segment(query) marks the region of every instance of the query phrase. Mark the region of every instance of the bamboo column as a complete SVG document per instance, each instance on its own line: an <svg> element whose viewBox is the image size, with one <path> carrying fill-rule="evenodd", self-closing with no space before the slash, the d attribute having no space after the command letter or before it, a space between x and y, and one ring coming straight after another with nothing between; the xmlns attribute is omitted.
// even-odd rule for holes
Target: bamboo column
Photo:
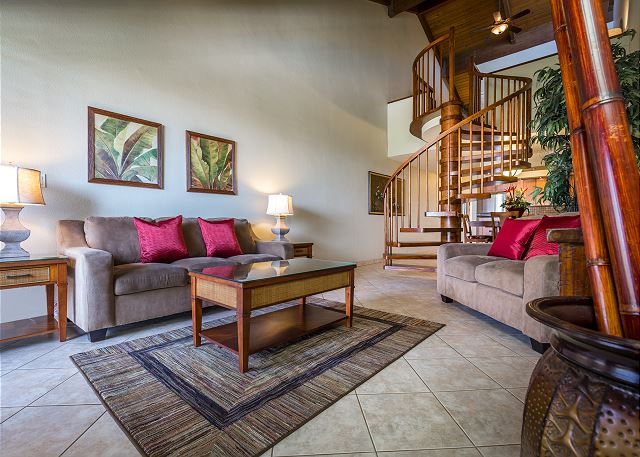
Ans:
<svg viewBox="0 0 640 457"><path fill-rule="evenodd" d="M607 334L619 336L623 335L613 277L602 220L601 208L598 200L595 181L585 139L585 133L581 118L574 70L567 32L562 0L550 0L555 39L557 46L564 89L571 140L572 158L577 196L579 201L585 252L599 330Z"/></svg>
<svg viewBox="0 0 640 457"><path fill-rule="evenodd" d="M621 96L610 47L606 24L601 6L597 0L562 0L567 22L567 29L585 132L586 145L602 211L602 220L608 248L611 258L620 312L625 336L629 338L640 339L640 211L638 201L640 190L640 176L637 169L624 102Z"/></svg>

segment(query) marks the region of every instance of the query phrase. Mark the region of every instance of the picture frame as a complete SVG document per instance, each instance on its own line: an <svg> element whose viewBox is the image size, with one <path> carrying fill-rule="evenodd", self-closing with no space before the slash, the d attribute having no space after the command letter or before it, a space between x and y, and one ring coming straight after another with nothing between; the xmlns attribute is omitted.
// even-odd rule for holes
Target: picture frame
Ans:
<svg viewBox="0 0 640 457"><path fill-rule="evenodd" d="M233 195L237 195L236 162L237 146L235 141L187 130L186 135L186 168L187 192L194 192Z"/></svg>
<svg viewBox="0 0 640 457"><path fill-rule="evenodd" d="M384 197L383 193L386 183L390 178L391 176L371 171L368 171L368 213L371 215L384 215ZM401 204L398 213L399 216L404 215L403 207L404 209L404 180L400 178L398 180L398 190L400 194L400 198Z"/></svg>
<svg viewBox="0 0 640 457"><path fill-rule="evenodd" d="M150 188L163 189L163 173L164 129L162 124L89 106L88 111L88 182L115 185Z"/></svg>

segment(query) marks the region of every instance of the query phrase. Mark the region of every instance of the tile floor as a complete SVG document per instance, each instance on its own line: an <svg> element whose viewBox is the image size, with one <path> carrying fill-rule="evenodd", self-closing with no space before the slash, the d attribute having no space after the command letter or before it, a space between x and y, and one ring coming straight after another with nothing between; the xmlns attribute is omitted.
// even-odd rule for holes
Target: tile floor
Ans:
<svg viewBox="0 0 640 457"><path fill-rule="evenodd" d="M350 457L507 457L519 455L520 431L524 397L530 375L539 355L530 349L527 338L517 331L457 304L442 304L436 290L435 273L384 271L379 264L357 268L355 297L358 305L413 316L447 324L444 328L279 443L264 455L276 457L315 455ZM58 343L53 335L6 344L0 350L0 450L3 457L24 456L136 456L138 453L67 357L73 353L169 330L191 324L188 315L140 325L116 329L105 342L94 344L76 330L66 343ZM343 300L343 291L324 294L325 298ZM204 319L214 319L228 312L209 311Z"/></svg>

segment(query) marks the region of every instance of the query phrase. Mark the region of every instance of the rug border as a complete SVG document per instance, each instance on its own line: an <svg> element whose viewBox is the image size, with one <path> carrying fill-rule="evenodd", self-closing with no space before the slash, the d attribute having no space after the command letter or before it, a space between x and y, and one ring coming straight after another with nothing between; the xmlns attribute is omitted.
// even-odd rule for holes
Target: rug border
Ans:
<svg viewBox="0 0 640 457"><path fill-rule="evenodd" d="M439 328L429 335L422 339L415 345L403 352L397 357L393 359L386 365L382 368L363 380L350 391L339 397L336 400L309 417L297 427L284 435L268 447L263 448L252 457L260 456L300 428L311 420L342 399L347 396L353 391L393 363L401 358L407 353L418 345L434 335L447 325L438 322L428 321L439 326ZM74 365L82 375L95 393L98 398L105 409L141 455L147 457L149 456L134 439L130 433L119 420L95 387L90 381L85 373L79 366L71 356L69 356ZM366 307L354 306L354 314L357 308L361 308L374 311L381 311L389 314L393 314L422 320L426 320L402 314L393 313ZM122 343L116 343L106 347L115 346ZM181 330L182 328L171 330L169 331Z"/></svg>

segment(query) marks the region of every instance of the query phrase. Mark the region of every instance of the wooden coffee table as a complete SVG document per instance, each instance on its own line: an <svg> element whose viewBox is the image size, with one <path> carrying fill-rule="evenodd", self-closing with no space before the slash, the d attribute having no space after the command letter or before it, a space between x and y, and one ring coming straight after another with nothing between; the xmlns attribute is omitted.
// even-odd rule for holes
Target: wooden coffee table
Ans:
<svg viewBox="0 0 640 457"><path fill-rule="evenodd" d="M201 346L201 337L238 354L240 372L248 371L248 356L263 349L296 339L306 334L324 329L344 320L350 328L352 321L355 264L313 259L296 258L288 261L263 262L246 265L213 267L190 272L191 286L193 330L194 347ZM237 321L202 331L202 300L213 302L221 306L236 310ZM345 287L346 313L311 305L306 303L307 296ZM298 305L251 317L251 311L294 299L300 300Z"/></svg>

